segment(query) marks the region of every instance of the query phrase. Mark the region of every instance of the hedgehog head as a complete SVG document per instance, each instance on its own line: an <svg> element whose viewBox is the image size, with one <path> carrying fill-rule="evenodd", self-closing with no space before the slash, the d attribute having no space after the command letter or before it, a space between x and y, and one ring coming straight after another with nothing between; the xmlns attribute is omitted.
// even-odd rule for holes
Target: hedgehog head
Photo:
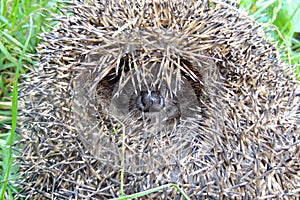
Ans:
<svg viewBox="0 0 300 200"><path fill-rule="evenodd" d="M103 127L103 123L114 121L121 126L129 137L138 137L147 133L149 138L168 137L176 132L177 137L192 141L180 135L183 134L191 138L199 132L199 124L205 121L207 106L213 104L211 97L215 98L220 90L219 82L219 73L214 59L207 54L205 47L201 47L195 41L199 40L197 33L205 24L184 12L176 9L172 3L145 3L139 12L128 11L129 5L116 4L112 7L106 6L99 21L101 25L100 44L81 56L81 62L79 66L80 72L76 75L74 83L74 112L76 116L78 129L81 133L83 139L95 155L99 156L98 152L99 140L103 141L101 134ZM107 21L105 12L114 13L114 21ZM170 12L170 6L175 12Z"/></svg>

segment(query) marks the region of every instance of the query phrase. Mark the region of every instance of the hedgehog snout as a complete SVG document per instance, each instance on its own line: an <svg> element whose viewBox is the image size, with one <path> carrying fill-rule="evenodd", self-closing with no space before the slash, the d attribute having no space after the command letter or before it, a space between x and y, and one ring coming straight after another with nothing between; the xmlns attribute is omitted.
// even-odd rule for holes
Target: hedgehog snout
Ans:
<svg viewBox="0 0 300 200"><path fill-rule="evenodd" d="M136 107L140 110L146 112L158 112L164 108L165 106L165 100L163 96L161 95L159 91L155 91L155 90L153 91L141 91L139 96L136 99Z"/></svg>

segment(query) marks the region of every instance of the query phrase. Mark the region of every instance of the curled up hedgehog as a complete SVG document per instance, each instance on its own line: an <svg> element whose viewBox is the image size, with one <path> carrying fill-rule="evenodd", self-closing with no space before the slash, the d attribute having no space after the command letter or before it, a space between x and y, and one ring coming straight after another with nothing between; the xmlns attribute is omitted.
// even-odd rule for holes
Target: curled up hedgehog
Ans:
<svg viewBox="0 0 300 200"><path fill-rule="evenodd" d="M17 183L21 190L17 197L28 199L109 199L121 196L123 190L125 194L132 194L174 182L192 199L292 199L300 197L300 132L297 114L299 106L299 82L282 61L275 45L267 40L261 27L234 7L224 2L199 0L90 0L70 2L65 8L65 15L57 18L58 23L51 32L43 34L43 42L38 51L39 67L32 69L21 86L20 97L21 115L19 119L22 139L17 143L21 150L18 161L21 180ZM170 187L160 192L147 195L144 199L182 199L181 194Z"/></svg>

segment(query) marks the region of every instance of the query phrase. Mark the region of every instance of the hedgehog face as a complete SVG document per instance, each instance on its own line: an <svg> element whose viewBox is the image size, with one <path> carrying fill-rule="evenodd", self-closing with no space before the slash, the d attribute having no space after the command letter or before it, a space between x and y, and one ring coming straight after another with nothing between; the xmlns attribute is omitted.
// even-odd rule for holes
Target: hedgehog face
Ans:
<svg viewBox="0 0 300 200"><path fill-rule="evenodd" d="M103 123L107 123L107 133L112 133L120 131L125 133L132 138L140 138L142 134L148 137L168 137L175 133L174 137L182 138L183 133L192 139L199 129L199 122L204 118L206 106L207 98L206 92L209 88L210 84L206 77L213 78L208 72L208 68L212 69L215 65L211 62L203 62L203 65L196 67L190 67L193 65L183 59L175 65L170 62L162 62L161 60L145 62L133 62L129 55L124 56L119 60L114 58L103 64L104 55L100 52L93 51L85 57L85 69L75 79L74 91L76 91L75 98L74 112L76 116L78 129L82 131L80 134L85 142L96 155L100 155L95 147L104 146L98 142L104 141L102 132L99 128L103 128ZM113 120L115 124L119 124L112 129L111 124ZM183 71L182 69L187 67L189 64L189 71ZM192 74L197 74L197 79L193 79ZM119 127L116 131L115 127ZM120 127L124 127L121 131Z"/></svg>
<svg viewBox="0 0 300 200"><path fill-rule="evenodd" d="M88 96L80 105L91 104L100 109L96 110L101 114L105 114L122 121L130 119L140 121L148 121L145 119L152 119L158 116L163 122L175 118L183 120L189 117L193 117L193 110L200 106L200 102L196 94L195 87L200 88L202 87L199 80L195 81L179 72L171 68L162 69L162 65L158 63L149 63L146 65L135 68L131 67L128 63L121 62L122 66L118 66L121 71L119 74L114 69L108 72L104 72L108 68L100 69L98 75L93 71L89 70L77 77L79 90L80 97ZM88 83L82 83L80 80L89 76ZM98 78L102 74L106 74L104 77ZM179 79L173 76L179 76ZM79 98L77 102L81 101ZM88 63L94 63L90 61Z"/></svg>
<svg viewBox="0 0 300 200"><path fill-rule="evenodd" d="M131 72L125 73L124 78L120 78L115 84L113 91L107 91L112 98L108 105L102 104L103 100L100 102L103 108L108 107L105 112L116 117L122 121L131 118L131 120L136 120L142 123L143 121L154 122L159 118L161 122L169 123L172 119L183 120L189 117L193 117L193 110L196 110L199 103L194 90L187 79L183 77L178 85L173 80L169 85L164 79L158 79L161 65L155 65L151 64L151 66L146 66L142 71L144 72L136 72L134 68ZM108 80L106 79L98 84L108 85ZM163 125L167 126L169 125L165 124Z"/></svg>

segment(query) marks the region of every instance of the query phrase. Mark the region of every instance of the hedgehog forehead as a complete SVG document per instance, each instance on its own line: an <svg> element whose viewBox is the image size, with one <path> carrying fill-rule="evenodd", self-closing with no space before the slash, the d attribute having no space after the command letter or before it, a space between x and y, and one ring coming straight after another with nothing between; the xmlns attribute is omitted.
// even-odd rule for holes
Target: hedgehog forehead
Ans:
<svg viewBox="0 0 300 200"><path fill-rule="evenodd" d="M139 31L133 30L129 30L122 32L116 40L121 47L124 53L128 53L137 54L136 56L151 58L151 59L171 56L178 59L180 53L186 45L188 43L188 39L181 35L181 33L175 32L171 30L154 28L149 28L146 30Z"/></svg>
<svg viewBox="0 0 300 200"><path fill-rule="evenodd" d="M177 91L180 87L181 74L179 68L175 68L174 66L167 63L161 62L145 62L141 63L136 63L130 70L126 72L124 71L119 79L119 83L120 91L122 90L122 86L126 84L126 82L133 82L136 87L136 91L148 90L157 89L164 87L168 88L169 91Z"/></svg>
<svg viewBox="0 0 300 200"><path fill-rule="evenodd" d="M84 64L86 70L96 74L94 82L96 84L102 82L105 84L109 82L113 84L119 83L121 89L129 81L133 81L140 91L143 85L148 88L159 87L164 84L165 84L170 91L175 92L180 89L181 85L182 77L189 79L193 82L197 82L202 84L200 79L203 73L209 69L207 68L214 68L214 63L206 58L195 62L191 59L185 58L175 54L167 54L168 52L161 50L145 52L141 48L133 52L125 54L122 49L114 54L108 54L102 46L96 51L91 51L86 57Z"/></svg>

